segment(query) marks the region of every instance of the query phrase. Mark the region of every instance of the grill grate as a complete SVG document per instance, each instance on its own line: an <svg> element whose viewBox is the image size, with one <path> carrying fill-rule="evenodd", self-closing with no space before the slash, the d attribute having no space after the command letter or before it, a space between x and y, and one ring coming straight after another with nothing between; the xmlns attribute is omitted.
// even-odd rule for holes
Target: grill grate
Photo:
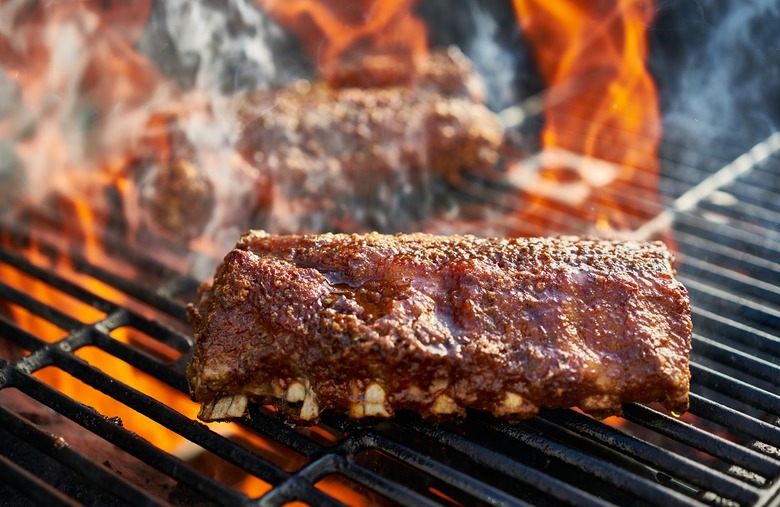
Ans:
<svg viewBox="0 0 780 507"><path fill-rule="evenodd" d="M92 347L185 394L184 370L192 342L184 319L184 301L192 298L198 282L167 269L142 256L126 252L127 259L166 281L152 288L81 258L71 260L76 271L120 291L133 302L119 304L53 271L41 268L13 249L0 249L0 262L98 311L102 316L89 324L0 279L0 345L14 344L25 352L16 360L0 360L0 395L17 395L32 407L45 407L98 442L85 445L57 433L33 411L20 410L0 397L0 484L0 499L19 505L32 501L46 505L100 504L158 505L201 502L222 505L282 505L295 500L314 505L340 505L338 491L351 488L363 503L418 505L567 505L769 505L780 501L780 348L780 235L777 230L780 157L773 152L672 218L681 259L678 273L692 295L695 327L690 415L678 420L650 406L627 404L619 426L599 422L572 410L543 411L537 418L513 426L481 413L473 413L463 422L433 425L410 413L371 425L358 425L338 414L326 413L317 429L294 429L274 418L267 408L256 408L236 427L261 443L250 444L217 426L205 426L155 398L155 393L127 385L78 354ZM183 438L186 445L171 453L145 439L108 413L102 414L39 379L36 372L56 368ZM671 203L708 176L708 172L674 163L674 145L665 147L663 193ZM59 340L48 341L15 323L1 312L5 301L63 330ZM262 492L242 492L232 479L217 476L200 463L204 458L236 470L236 477L256 477L263 486ZM148 337L150 343L122 342L115 335L124 328ZM486 196L505 193L492 182L467 181ZM713 153L712 168L728 165ZM110 458L95 459L110 448Z"/></svg>

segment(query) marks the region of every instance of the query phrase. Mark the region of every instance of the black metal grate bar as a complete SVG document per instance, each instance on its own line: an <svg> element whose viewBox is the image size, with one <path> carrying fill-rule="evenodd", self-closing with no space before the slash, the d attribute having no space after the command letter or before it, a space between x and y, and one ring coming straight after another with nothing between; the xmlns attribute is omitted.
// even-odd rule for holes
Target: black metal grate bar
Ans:
<svg viewBox="0 0 780 507"><path fill-rule="evenodd" d="M486 446L482 446L456 435L448 434L440 434L436 440L464 454L470 460L497 473L508 476L540 491L553 498L571 505L603 505L603 501L566 483L507 457ZM408 447L380 436L374 436L380 449L406 463L412 463L421 470L479 498L490 498L497 504L512 505L512 498L488 485L474 482L469 475L447 466ZM431 436L431 432L425 430L421 433Z"/></svg>
<svg viewBox="0 0 780 507"><path fill-rule="evenodd" d="M83 302L92 306L97 309L107 313L116 308L116 305L104 298L97 295L92 292L57 275L51 270L39 267L20 255L16 255L7 250L0 248L0 262L10 265L22 272L43 282L47 285L66 293Z"/></svg>
<svg viewBox="0 0 780 507"><path fill-rule="evenodd" d="M360 428L359 446L364 449L376 449L402 463L410 465L434 478L471 496L469 503L489 499L491 504L512 504L518 502L517 498L486 482L476 481L474 475L462 470L477 471L486 471L489 477L500 478L526 490L531 488L542 493L546 498L555 499L567 505L603 505L604 501L540 471L521 463L489 445L480 444L454 432L432 426L406 414L399 414L404 428L414 429L429 439L429 446L417 446L413 449L409 444L388 435L379 427L367 430ZM441 445L446 459L429 450L430 445ZM342 420L345 427L350 425Z"/></svg>
<svg viewBox="0 0 780 507"><path fill-rule="evenodd" d="M79 321L71 317L55 308L43 303L39 300L29 296L23 292L0 283L0 297L12 301L19 306L45 319L58 327L66 330L71 329L76 329L83 324Z"/></svg>
<svg viewBox="0 0 780 507"><path fill-rule="evenodd" d="M721 373L702 365L692 362L691 367L693 378L692 383L693 387L702 386L716 390L726 395L760 409L780 416L780 397L776 394L757 388L747 383Z"/></svg>
<svg viewBox="0 0 780 507"><path fill-rule="evenodd" d="M737 465L766 477L772 478L780 474L780 463L766 456L747 448L740 446L722 438L670 417L644 406L635 404L627 404L624 410L624 417L629 420L653 429L659 433L689 445L729 463Z"/></svg>
<svg viewBox="0 0 780 507"><path fill-rule="evenodd" d="M623 433L609 426L592 424L590 419L571 411L550 411L543 416L551 421L573 431L587 436L615 449L619 449L638 460L668 474L673 477L677 477L703 490L712 491L724 497L748 504L755 503L760 496L759 490L724 474L675 453L644 442L637 438ZM635 405L626 404L623 408L628 414ZM639 421L643 426L645 421Z"/></svg>
<svg viewBox="0 0 780 507"><path fill-rule="evenodd" d="M169 429L179 432L184 437L228 461L239 463L249 472L275 484L286 478L286 474L277 467L240 446L228 446L225 439L215 433L202 431L202 426L183 416L149 396L136 390L129 386L107 376L77 357L63 354L58 357L57 366L96 389L106 394L152 419L161 423Z"/></svg>
<svg viewBox="0 0 780 507"><path fill-rule="evenodd" d="M377 474L356 465L353 460L344 453L328 453L305 467L281 485L278 493L275 491L269 494L266 500L269 505L281 505L296 498L296 492L302 485L314 483L329 474L340 474L368 487L393 499L402 505L411 505L432 506L438 504L400 484L390 481ZM325 504L323 497L312 503L316 505ZM333 498L327 497L330 504L334 504ZM318 496L323 495L320 491L314 490Z"/></svg>
<svg viewBox="0 0 780 507"><path fill-rule="evenodd" d="M780 311L736 294L704 284L697 280L682 275L678 277L687 287L692 299L698 301L698 307L717 311L723 314L738 315L741 322L748 323L760 329L771 330L780 322Z"/></svg>
<svg viewBox="0 0 780 507"><path fill-rule="evenodd" d="M18 327L6 318L0 315L0 333L6 338L26 350L33 351L38 349L46 345L46 342L35 335L25 330Z"/></svg>
<svg viewBox="0 0 780 507"><path fill-rule="evenodd" d="M73 507L82 505L56 489L52 487L47 483L5 457L0 455L0 475L2 475L6 483L15 489L19 495L24 495L30 501L38 505L45 505L55 507L59 506L64 507Z"/></svg>
<svg viewBox="0 0 780 507"><path fill-rule="evenodd" d="M120 477L108 471L102 466L69 447L61 438L44 432L37 429L19 417L0 406L0 422L5 430L10 432L71 469L78 470L81 475L91 481L96 487L104 489L124 501L136 505L161 505L160 501L155 499L139 488L131 484Z"/></svg>
<svg viewBox="0 0 780 507"><path fill-rule="evenodd" d="M700 308L694 306L693 313L697 329L700 334L705 332L717 336L727 338L731 341L741 345L744 349L753 351L757 354L764 353L780 357L780 338L769 333L752 327L728 317L715 312Z"/></svg>
<svg viewBox="0 0 780 507"><path fill-rule="evenodd" d="M115 421L94 411L32 377L11 368L4 371L10 386L14 387L82 426L86 429L104 437L110 442L151 466L186 484L194 490L204 494L222 504L235 504L242 500L242 496L204 476L196 473L176 459L118 425ZM77 457L66 463L73 469L94 475L93 480L100 484L109 484L112 492L116 488L120 491L127 490L126 495L121 495L122 500L139 506L138 495L134 488L129 489L125 484L114 484L118 478L87 458ZM25 431L42 441L41 447L45 444L61 453L57 446L57 441L40 435L30 426L23 427L17 422L16 426L20 426L19 432ZM0 415L4 417L4 422L11 421L9 412L3 411ZM159 503L150 497L149 502L153 505ZM88 462L90 467L83 468ZM26 440L30 435L24 435Z"/></svg>
<svg viewBox="0 0 780 507"><path fill-rule="evenodd" d="M437 479L476 498L490 498L493 505L518 505L518 499L491 485L474 481L471 476L449 466L444 466L439 462L398 442L379 434L368 434L362 439L368 444L383 451L404 463L409 464ZM516 476L527 477L531 469L526 468L523 474L516 474ZM560 491L556 496L560 499L565 499L564 492ZM566 490L567 484L560 483L561 489ZM475 459L473 454L468 458ZM580 505L587 505L583 501ZM585 500L581 496L579 500Z"/></svg>
<svg viewBox="0 0 780 507"><path fill-rule="evenodd" d="M780 501L780 396L775 393L780 379L780 236L775 228L780 217L779 158L773 155L692 207L673 214L674 236L681 252L679 274L692 296L695 331L692 370L691 418L677 419L642 405L627 404L619 428L569 410L543 411L539 417L514 426L477 412L461 423L435 425L403 412L392 422L356 425L341 414L323 414L322 436L287 426L266 409L253 406L240 428L300 457L296 464L282 463L177 412L151 395L113 377L111 370L78 357L78 352L91 346L186 394L184 371L193 338L185 330L185 301L192 300L198 283L139 253L115 246L110 253L154 276L153 286L72 255L70 263L75 271L115 288L149 309L153 317L102 297L56 273L31 263L22 255L0 248L1 262L103 313L97 322L85 322L0 280L0 311L4 301L62 329L62 337L44 340L0 314L0 345L11 343L24 350L14 362L0 362L0 394L17 390L77 424L172 480L203 502L226 505L282 505L296 500L315 505L343 505L321 484L332 475L345 479L368 498L407 505L465 504L470 505L603 505L607 504L686 505L773 505ZM260 479L271 488L258 499L237 489L231 482L210 476L194 459L171 455L110 419L32 376L44 367L56 368L176 433L200 453L226 462L243 476ZM72 471L102 494L136 506L169 503L62 442L29 420L0 405L1 429ZM716 145L700 167L675 153L686 147L670 143L662 154L664 202L672 202L739 154L729 147ZM70 494L34 474L0 448L0 481L13 481L34 499L72 505ZM467 174L456 192L476 203L490 201L498 210L521 211L529 198L506 184ZM124 342L111 335L122 327L137 330L180 354L172 359L159 359L133 342ZM554 233L586 225L565 207L553 204L530 215L552 225ZM642 187L647 175L639 170L638 195L631 212L649 218L664 210ZM720 428L731 433L732 440L721 437Z"/></svg>
<svg viewBox="0 0 780 507"><path fill-rule="evenodd" d="M0 316L0 335L32 352L7 369L16 387L192 489L217 503L246 504L252 500L213 479L204 481L200 473L96 413L83 412L84 407L26 374L48 365L55 366L178 433L199 446L273 485L271 491L259 500L260 505L278 505L295 500L326 505L339 503L313 485L328 474L342 475L372 491L402 503L429 504L434 500L360 465L353 456L365 449L376 449L479 503L488 498L499 504L523 503L522 499L472 475L474 467L490 470L498 477L511 478L554 501L572 505L602 505L606 499L502 453L500 448L480 442L479 435L465 435L412 418L400 418L403 427L463 456L467 471L442 463L440 459L384 435L381 429L357 427L338 417L327 420L345 435L336 447L323 446L255 408L243 426L278 442L312 460L304 468L291 474L168 408L163 404L119 382L72 354L83 346L95 346L182 391L187 391L181 372L187 355L167 365L128 344L112 338L111 331L123 327L138 329L184 353L192 339L81 289L44 270L40 273L65 293L78 292L79 298L107 313L97 323L85 324L6 285L0 283L0 296L66 329L60 342L47 343ZM633 498L653 504L694 505L697 491L708 491L740 503L758 505L772 492L690 460L570 411L546 412L542 421L587 437L610 451L633 459L649 468L642 472L633 471L624 458L605 460L541 434L475 414L472 419L484 428L479 433L492 432L605 483ZM760 474L772 482L780 472L780 461L771 456L721 440L708 433L640 406L626 406L626 417L644 427ZM703 385L775 414L780 406L776 396L694 362L694 386ZM777 444L778 427L694 394L693 410L773 445ZM712 360L738 366L747 360L752 374L772 382L777 365L703 335L697 335L695 353ZM702 318L716 319L715 329L733 328L732 339L772 350L777 338L707 310L699 310ZM142 296L145 289L137 283L126 281L130 293ZM660 471L678 479L678 483L653 479ZM732 303L741 305L745 298L732 298ZM156 298L142 298L153 307ZM764 306L755 305L755 312L764 312ZM132 492L133 503L143 503ZM19 261L7 253L2 258Z"/></svg>
<svg viewBox="0 0 780 507"><path fill-rule="evenodd" d="M73 261L74 267L81 273L89 275L104 282L145 303L178 319L186 320L186 305L170 297L178 291L196 288L197 284L189 277L181 277L180 275L171 273L169 283L157 290L151 291L125 278L77 257ZM147 260L144 264L149 264L152 262Z"/></svg>
<svg viewBox="0 0 780 507"><path fill-rule="evenodd" d="M732 431L737 431L748 435L760 441L770 443L774 446L780 446L780 426L775 426L703 397L695 393L691 393L691 411L699 416L722 425Z"/></svg>
<svg viewBox="0 0 780 507"><path fill-rule="evenodd" d="M665 505L694 505L691 499L673 490L661 488L658 482L653 482L576 449L558 443L538 434L527 431L518 426L513 426L501 421L484 419L485 426L489 429L510 437L565 463L585 473L589 476L600 479L613 487L623 491L627 491L637 496L637 501L641 498L652 498L659 503Z"/></svg>
<svg viewBox="0 0 780 507"><path fill-rule="evenodd" d="M746 353L740 350L717 342L711 339L694 334L694 344L696 356L702 356L735 368L741 368L748 372L753 376L775 384L780 386L780 367L768 361Z"/></svg>

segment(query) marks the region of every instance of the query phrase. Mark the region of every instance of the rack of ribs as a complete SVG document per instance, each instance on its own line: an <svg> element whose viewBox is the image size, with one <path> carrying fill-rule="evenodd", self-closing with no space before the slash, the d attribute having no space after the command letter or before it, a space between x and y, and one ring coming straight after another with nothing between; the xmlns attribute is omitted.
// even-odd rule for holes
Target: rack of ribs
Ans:
<svg viewBox="0 0 780 507"><path fill-rule="evenodd" d="M576 407L598 417L620 413L623 402L659 402L674 414L688 409L689 367L692 328L688 292L675 277L672 253L660 242L613 241L572 237L548 238L485 238L421 234L371 234L273 235L260 231L248 231L225 257L211 282L202 284L197 302L188 306L188 315L195 332L196 347L187 371L192 398L202 404L199 417L204 420L230 419L244 414L249 402L273 404L295 423L315 423L324 408L347 412L351 418L387 418L399 410L415 410L431 420L463 415L468 408L491 412L494 416L517 420L534 416L541 407Z"/></svg>

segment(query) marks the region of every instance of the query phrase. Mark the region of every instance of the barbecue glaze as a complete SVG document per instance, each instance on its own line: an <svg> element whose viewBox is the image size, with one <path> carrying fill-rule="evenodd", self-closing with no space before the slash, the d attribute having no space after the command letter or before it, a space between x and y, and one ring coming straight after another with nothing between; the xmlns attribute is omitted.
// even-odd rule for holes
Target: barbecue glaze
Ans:
<svg viewBox="0 0 780 507"><path fill-rule="evenodd" d="M323 409L345 410L353 417L390 417L398 409L412 409L431 419L464 414L469 407L512 419L531 418L542 407L577 407L598 417L620 413L622 402L661 402L669 411L682 412L688 408L691 319L688 292L675 278L672 253L660 242L624 242L577 238L479 238L471 236L344 234L280 236L253 230L244 235L218 268L213 282L201 286L198 303L188 306L189 319L195 330L196 350L186 373L193 398L203 404L200 417L209 420L241 416L250 400L274 404L296 422L314 423Z"/></svg>

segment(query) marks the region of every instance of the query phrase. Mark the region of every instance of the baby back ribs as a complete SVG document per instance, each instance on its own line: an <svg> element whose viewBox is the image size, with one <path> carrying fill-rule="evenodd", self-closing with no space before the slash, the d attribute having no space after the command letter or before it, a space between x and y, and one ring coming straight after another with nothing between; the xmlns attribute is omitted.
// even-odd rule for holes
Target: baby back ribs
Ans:
<svg viewBox="0 0 780 507"><path fill-rule="evenodd" d="M542 407L577 407L598 417L620 413L621 402L659 402L674 413L688 408L691 331L690 305L686 289L674 278L673 257L662 243L612 241L576 238L482 239L471 236L344 234L278 236L252 230L244 235L218 268L213 282L202 285L197 303L188 307L197 345L187 375L193 398L203 404L199 416L206 421L242 416L249 400L275 404L297 422L315 422L323 409L347 410L351 417L390 417L398 409L410 409L432 418L463 414L468 407L488 411L499 417L518 419L531 417Z"/></svg>
<svg viewBox="0 0 780 507"><path fill-rule="evenodd" d="M279 89L257 91L246 96L238 113L239 121L245 125L236 143L236 149L268 185L264 210L253 218L253 227L264 228L277 233L310 233L340 231L406 231L422 229L428 218L442 211L450 211L453 197L451 186L459 181L464 170L479 174L494 174L503 140L503 130L497 115L484 106L476 75L464 55L452 50L432 53L424 73L414 86L392 86L369 88L348 87L334 88L322 82L301 81Z"/></svg>

